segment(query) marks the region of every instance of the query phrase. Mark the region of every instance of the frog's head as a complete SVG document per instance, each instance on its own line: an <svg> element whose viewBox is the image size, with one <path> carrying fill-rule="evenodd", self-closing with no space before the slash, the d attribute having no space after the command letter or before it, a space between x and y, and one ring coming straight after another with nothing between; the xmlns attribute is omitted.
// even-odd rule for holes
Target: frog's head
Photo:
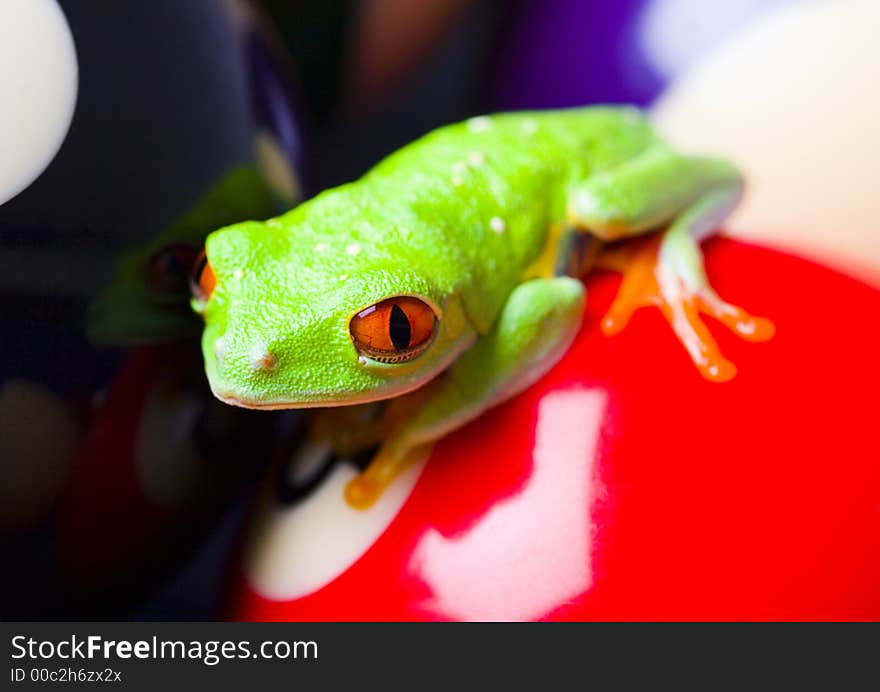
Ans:
<svg viewBox="0 0 880 692"><path fill-rule="evenodd" d="M203 260L198 263L193 278L193 307L205 317L202 346L208 378L215 396L228 403L251 408L295 408L359 403L392 397L417 388L441 372L473 342L475 335L454 289L441 280L443 261L426 260L390 226L387 241L369 242L365 239L380 237L361 226L344 235L327 227L340 219L290 218L293 212L280 220L242 223L219 230L208 237Z"/></svg>

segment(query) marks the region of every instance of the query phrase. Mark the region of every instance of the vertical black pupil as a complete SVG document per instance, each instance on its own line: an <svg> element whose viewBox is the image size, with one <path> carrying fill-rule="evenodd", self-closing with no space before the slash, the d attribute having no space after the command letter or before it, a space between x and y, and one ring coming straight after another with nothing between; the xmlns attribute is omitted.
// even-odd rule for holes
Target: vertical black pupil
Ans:
<svg viewBox="0 0 880 692"><path fill-rule="evenodd" d="M409 321L404 311L398 305L394 305L391 311L389 323L389 333L390 339L395 348L399 350L405 349L409 346L411 337L411 329Z"/></svg>

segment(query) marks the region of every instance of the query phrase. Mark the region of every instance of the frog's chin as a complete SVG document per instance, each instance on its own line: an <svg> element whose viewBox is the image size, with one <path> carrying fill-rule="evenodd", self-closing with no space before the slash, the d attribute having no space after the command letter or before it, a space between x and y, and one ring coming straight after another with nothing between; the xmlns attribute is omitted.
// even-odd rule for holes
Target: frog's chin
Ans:
<svg viewBox="0 0 880 692"><path fill-rule="evenodd" d="M411 392L423 386L426 382L418 381L409 387L390 390L345 394L335 393L331 395L324 393L316 393L310 396L295 400L278 400L274 401L254 400L221 390L212 386L212 391L215 397L226 404L243 408L259 410L275 410L337 407L369 403L397 397Z"/></svg>

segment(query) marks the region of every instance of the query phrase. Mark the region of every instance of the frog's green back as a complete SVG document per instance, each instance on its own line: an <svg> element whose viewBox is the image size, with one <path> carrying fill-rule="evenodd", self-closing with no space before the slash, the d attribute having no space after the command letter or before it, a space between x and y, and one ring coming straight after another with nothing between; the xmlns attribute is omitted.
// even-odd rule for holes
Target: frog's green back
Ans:
<svg viewBox="0 0 880 692"><path fill-rule="evenodd" d="M481 332L488 329L512 288L521 281L523 272L543 248L550 224L564 220L568 183L582 181L591 173L612 167L655 142L657 137L642 114L633 108L592 107L554 111L511 113L483 116L438 129L385 159L366 175L361 183L386 204L422 222L421 227L439 230L426 240L424 251L431 256L435 242L454 246L458 251L456 270L469 269L460 287L472 319Z"/></svg>

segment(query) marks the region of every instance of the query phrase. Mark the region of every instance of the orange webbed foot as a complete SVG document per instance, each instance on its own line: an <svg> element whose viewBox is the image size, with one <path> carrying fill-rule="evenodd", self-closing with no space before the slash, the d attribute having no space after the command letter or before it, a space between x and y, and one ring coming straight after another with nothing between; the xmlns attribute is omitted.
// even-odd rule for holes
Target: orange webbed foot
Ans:
<svg viewBox="0 0 880 692"><path fill-rule="evenodd" d="M635 310L649 305L659 308L700 372L706 379L717 382L729 381L737 374L736 366L724 356L700 315L707 315L718 320L741 338L754 343L769 340L775 333L774 325L769 320L751 315L743 309L722 300L706 282L692 289L670 264L663 263L660 257L661 237L654 237L639 239L611 249L600 260L600 266L622 272L623 280L616 298L600 324L604 334L611 336L617 334L626 326Z"/></svg>

